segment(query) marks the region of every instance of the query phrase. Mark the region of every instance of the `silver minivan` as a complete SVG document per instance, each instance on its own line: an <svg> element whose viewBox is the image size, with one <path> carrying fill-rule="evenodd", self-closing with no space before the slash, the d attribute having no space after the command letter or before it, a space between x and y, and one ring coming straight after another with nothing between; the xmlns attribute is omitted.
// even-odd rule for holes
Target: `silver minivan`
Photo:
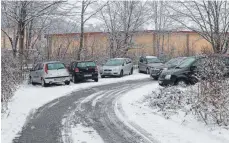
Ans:
<svg viewBox="0 0 229 143"><path fill-rule="evenodd" d="M150 73L150 68L156 66L162 66L163 64L163 62L159 60L156 56L143 56L141 57L140 58L138 63L139 73L140 73L144 72L148 74Z"/></svg>
<svg viewBox="0 0 229 143"><path fill-rule="evenodd" d="M36 64L34 66L30 71L29 78L29 82L32 83L30 84L41 83L42 86L45 87L49 84L58 83L64 83L67 85L71 84L70 83L70 78L69 73L67 69L64 64L58 61L52 61L50 62L44 62Z"/></svg>
<svg viewBox="0 0 229 143"><path fill-rule="evenodd" d="M102 67L100 70L101 79L102 78L103 78L107 76L117 76L122 77L124 75L129 75L133 74L133 64L131 59L127 58L112 58L114 59L109 59Z"/></svg>

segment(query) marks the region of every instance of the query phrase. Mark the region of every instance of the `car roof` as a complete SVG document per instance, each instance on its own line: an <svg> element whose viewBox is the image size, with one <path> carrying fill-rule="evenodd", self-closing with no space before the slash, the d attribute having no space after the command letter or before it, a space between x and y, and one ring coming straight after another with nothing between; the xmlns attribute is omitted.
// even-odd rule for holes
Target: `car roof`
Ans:
<svg viewBox="0 0 229 143"><path fill-rule="evenodd" d="M96 62L91 60L87 60L85 61L71 61L74 62L78 62L76 63L83 62Z"/></svg>
<svg viewBox="0 0 229 143"><path fill-rule="evenodd" d="M46 61L48 62L43 62L44 64L55 63L62 63L59 61Z"/></svg>
<svg viewBox="0 0 229 143"><path fill-rule="evenodd" d="M146 56L146 58L157 58L159 57L153 56Z"/></svg>

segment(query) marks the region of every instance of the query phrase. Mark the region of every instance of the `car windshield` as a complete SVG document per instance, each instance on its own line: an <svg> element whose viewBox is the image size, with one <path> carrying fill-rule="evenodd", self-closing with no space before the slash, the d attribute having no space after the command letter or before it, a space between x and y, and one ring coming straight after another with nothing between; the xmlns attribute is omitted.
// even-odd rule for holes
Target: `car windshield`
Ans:
<svg viewBox="0 0 229 143"><path fill-rule="evenodd" d="M174 58L165 63L167 65L177 65L181 63L185 58Z"/></svg>
<svg viewBox="0 0 229 143"><path fill-rule="evenodd" d="M165 64L170 65L171 64L175 64L173 63L177 61L177 59L175 58L173 59L172 59L165 63Z"/></svg>
<svg viewBox="0 0 229 143"><path fill-rule="evenodd" d="M77 64L77 67L95 67L96 66L95 62L81 62Z"/></svg>
<svg viewBox="0 0 229 143"><path fill-rule="evenodd" d="M121 59L112 59L108 60L105 64L105 66L118 66L123 64L125 62Z"/></svg>
<svg viewBox="0 0 229 143"><path fill-rule="evenodd" d="M161 61L157 58L147 58L148 63L161 63Z"/></svg>
<svg viewBox="0 0 229 143"><path fill-rule="evenodd" d="M181 63L181 64L176 67L178 68L183 68L188 67L196 60L195 57L190 57L186 59L182 62Z"/></svg>
<svg viewBox="0 0 229 143"><path fill-rule="evenodd" d="M65 69L65 65L62 63L49 63L47 64L48 70L54 70L61 69Z"/></svg>

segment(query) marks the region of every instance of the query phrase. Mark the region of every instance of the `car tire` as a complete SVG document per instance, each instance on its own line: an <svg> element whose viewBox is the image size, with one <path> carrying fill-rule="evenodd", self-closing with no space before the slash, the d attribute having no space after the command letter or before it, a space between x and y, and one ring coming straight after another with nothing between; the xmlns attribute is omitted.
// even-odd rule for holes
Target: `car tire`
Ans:
<svg viewBox="0 0 229 143"><path fill-rule="evenodd" d="M44 79L42 79L41 82L42 87L47 87L47 82L46 84Z"/></svg>
<svg viewBox="0 0 229 143"><path fill-rule="evenodd" d="M154 80L158 80L158 77L153 77Z"/></svg>
<svg viewBox="0 0 229 143"><path fill-rule="evenodd" d="M94 81L97 82L98 82L98 78L95 78Z"/></svg>
<svg viewBox="0 0 229 143"><path fill-rule="evenodd" d="M70 83L70 81L65 81L65 85L69 85Z"/></svg>
<svg viewBox="0 0 229 143"><path fill-rule="evenodd" d="M101 78L105 78L105 76L103 75L101 75Z"/></svg>
<svg viewBox="0 0 229 143"><path fill-rule="evenodd" d="M121 70L119 77L123 77L123 70Z"/></svg>
<svg viewBox="0 0 229 143"><path fill-rule="evenodd" d="M150 74L149 69L147 66L146 70L146 74Z"/></svg>
<svg viewBox="0 0 229 143"><path fill-rule="evenodd" d="M32 80L31 75L29 78L29 84L35 85L35 84Z"/></svg>
<svg viewBox="0 0 229 143"><path fill-rule="evenodd" d="M189 84L188 83L185 79L178 79L176 83L176 85L183 87L185 87Z"/></svg>
<svg viewBox="0 0 229 143"><path fill-rule="evenodd" d="M72 79L73 83L77 83L76 76L72 75Z"/></svg>
<svg viewBox="0 0 229 143"><path fill-rule="evenodd" d="M133 68L131 68L130 75L134 74L133 73Z"/></svg>

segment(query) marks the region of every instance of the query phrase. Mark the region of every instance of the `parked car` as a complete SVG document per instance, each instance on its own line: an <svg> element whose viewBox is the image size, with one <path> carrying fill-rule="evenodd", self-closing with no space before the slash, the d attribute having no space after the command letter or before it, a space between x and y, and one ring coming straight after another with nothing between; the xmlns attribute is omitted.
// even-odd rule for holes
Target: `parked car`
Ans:
<svg viewBox="0 0 229 143"><path fill-rule="evenodd" d="M58 83L64 83L67 85L71 84L70 83L70 80L69 73L67 69L64 64L58 61L51 61L49 62L44 62L36 64L34 66L30 71L29 77L30 83L34 84L35 83L41 83L42 86L45 87L49 84Z"/></svg>
<svg viewBox="0 0 229 143"><path fill-rule="evenodd" d="M100 71L101 77L102 78L103 78L107 76L117 76L122 77L124 75L129 75L133 74L133 64L131 59L127 58L112 58L114 59L109 59L102 67Z"/></svg>
<svg viewBox="0 0 229 143"><path fill-rule="evenodd" d="M83 80L91 79L95 81L96 82L98 82L98 68L95 62L93 61L74 61L70 63L69 67L68 67L71 79L74 83L76 83Z"/></svg>
<svg viewBox="0 0 229 143"><path fill-rule="evenodd" d="M142 72L149 74L150 72L150 68L153 67L158 66L162 66L163 64L163 62L159 60L156 56L144 56L140 57L138 64L139 72L139 73L143 73Z"/></svg>
<svg viewBox="0 0 229 143"><path fill-rule="evenodd" d="M178 58L174 58L170 60L164 64L155 66L150 68L150 77L154 78L156 81L163 70L166 70L174 68L178 65L185 59L188 57L176 57Z"/></svg>
<svg viewBox="0 0 229 143"><path fill-rule="evenodd" d="M188 57L177 66L173 69L167 70L162 72L159 77L159 85L165 86L170 85L175 85L182 84L180 85L189 84L194 84L199 81L198 80L194 75L196 75L198 72L198 68L201 68L202 63L205 58L204 56L198 56L194 57ZM229 75L229 56L220 56L220 57L225 64L226 66L225 68L227 69L224 75L227 76ZM208 77L200 77L203 78L203 79Z"/></svg>

